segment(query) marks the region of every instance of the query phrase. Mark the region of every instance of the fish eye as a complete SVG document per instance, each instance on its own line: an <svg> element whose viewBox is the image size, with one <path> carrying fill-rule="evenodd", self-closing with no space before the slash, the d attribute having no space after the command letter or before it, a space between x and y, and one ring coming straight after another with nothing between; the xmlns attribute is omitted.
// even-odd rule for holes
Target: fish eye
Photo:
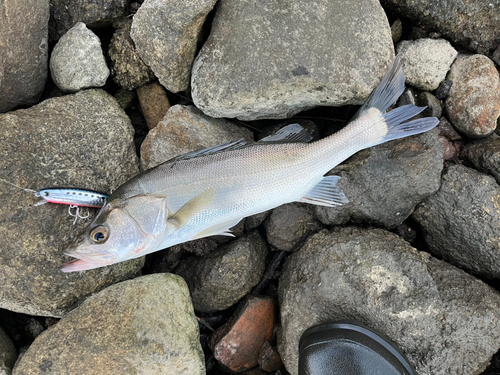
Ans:
<svg viewBox="0 0 500 375"><path fill-rule="evenodd" d="M92 230L90 234L90 238L93 242L98 243L102 243L106 241L108 239L109 235L109 231L107 227L103 226L98 226Z"/></svg>

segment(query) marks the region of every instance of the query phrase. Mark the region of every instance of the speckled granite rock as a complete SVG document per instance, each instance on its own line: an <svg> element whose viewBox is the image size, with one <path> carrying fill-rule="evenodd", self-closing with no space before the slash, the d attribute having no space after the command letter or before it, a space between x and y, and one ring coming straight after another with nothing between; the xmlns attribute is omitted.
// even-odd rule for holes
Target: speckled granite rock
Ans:
<svg viewBox="0 0 500 375"><path fill-rule="evenodd" d="M411 85L422 90L431 91L436 90L441 82L445 79L447 73L453 61L457 55L457 51L453 48L447 40L441 39L426 39L411 41L403 41L397 45L396 52L401 58L405 74L406 82Z"/></svg>
<svg viewBox="0 0 500 375"><path fill-rule="evenodd" d="M149 132L141 147L141 166L143 170L149 169L166 161L176 156L197 150L244 138L249 141L253 141L253 134L247 129L241 126L222 119L214 119L205 115L194 106L175 105L169 109L163 120L159 122L157 126Z"/></svg>
<svg viewBox="0 0 500 375"><path fill-rule="evenodd" d="M452 165L444 174L440 190L420 204L413 214L413 218L421 225L430 252L442 258L475 274L488 278L500 278L500 187L493 177L480 173L473 169L460 165Z"/></svg>
<svg viewBox="0 0 500 375"><path fill-rule="evenodd" d="M381 0L382 5L395 13L408 18L430 31L437 31L450 41L459 44L468 49L482 53L490 53L500 44L500 1L496 0L487 1L479 0L463 0L445 1L423 0Z"/></svg>
<svg viewBox="0 0 500 375"><path fill-rule="evenodd" d="M443 162L443 150L435 130L420 135L396 140L360 152L332 170L329 174L341 176L339 185L349 199L349 203L333 208L317 206L316 211L319 220L323 223L329 225L336 225L345 223L350 220L358 222L369 222L389 228L395 227L403 222L413 211L416 205L439 189Z"/></svg>
<svg viewBox="0 0 500 375"><path fill-rule="evenodd" d="M453 82L449 95L446 101L446 108L449 119L456 128L463 133L473 138L478 138L487 136L495 130L500 112L500 85L499 74L492 61L483 55L473 55L457 59L453 64L447 78Z"/></svg>
<svg viewBox="0 0 500 375"><path fill-rule="evenodd" d="M480 374L486 367L492 356L500 348L500 294L487 285L453 266L414 249L408 243L392 233L378 229L360 229L351 227L337 230L331 233L325 230L311 237L302 248L289 257L280 278L279 291L282 329L279 335L279 351L287 369L293 375L297 375L298 349L299 339L304 330L316 324L343 319L355 319L386 334L405 354L420 375Z"/></svg>
<svg viewBox="0 0 500 375"><path fill-rule="evenodd" d="M0 112L5 112L11 110L20 105L30 106L36 103L44 88L48 72L48 34L49 0L24 0L22 1L2 1L0 11Z"/></svg>
<svg viewBox="0 0 500 375"><path fill-rule="evenodd" d="M215 5L216 0L192 0L188 3L171 0L145 0L133 18L131 37L140 56L151 68L162 85L168 90L174 92L184 91L188 89L190 80L191 68L195 55L198 41L205 18Z"/></svg>
<svg viewBox="0 0 500 375"><path fill-rule="evenodd" d="M258 232L253 232L230 243L203 257L197 258L190 258L182 262L174 272L185 279L189 287L195 310L203 312L211 312L225 310L237 302L251 290L260 280L265 269L265 261L267 254L267 245Z"/></svg>
<svg viewBox="0 0 500 375"><path fill-rule="evenodd" d="M193 63L192 78L192 95L195 105L208 115L214 117L225 117L249 120L268 118L287 118L303 110L319 106L336 106L362 103L381 79L394 56L390 27L385 14L378 1L370 0L297 2L292 0L277 2L261 2L257 0L223 0L219 3L210 36Z"/></svg>
<svg viewBox="0 0 500 375"><path fill-rule="evenodd" d="M198 326L185 282L180 277L170 274L155 274L141 277L114 285L89 298L50 329L41 334L30 347L14 370L14 375L55 374L184 374L200 375L205 374L204 358L200 343Z"/></svg>
<svg viewBox="0 0 500 375"><path fill-rule="evenodd" d="M0 178L25 188L36 190L50 186L79 187L106 192L116 188L139 171L133 141L134 131L127 116L110 95L101 90L87 90L76 94L47 100L36 106L0 115ZM48 204L38 207L32 205L40 199L0 181L0 223L0 235L4 242L0 249L0 308L33 315L61 316L86 297L110 284L137 275L143 263L143 258L109 267L79 273L63 274L60 270L61 263L71 260L62 253L68 245L94 218L97 210L92 210L90 217L73 225L66 206Z"/></svg>
<svg viewBox="0 0 500 375"><path fill-rule="evenodd" d="M110 73L103 55L99 38L83 23L79 22L62 37L60 39L53 49L50 61L51 76L58 88L67 92L73 92L87 88L104 86Z"/></svg>

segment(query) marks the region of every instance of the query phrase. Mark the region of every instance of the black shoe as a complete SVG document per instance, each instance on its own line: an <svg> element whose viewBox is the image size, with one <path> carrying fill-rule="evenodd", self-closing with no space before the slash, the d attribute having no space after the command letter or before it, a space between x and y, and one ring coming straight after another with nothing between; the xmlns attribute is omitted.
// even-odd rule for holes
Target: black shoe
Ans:
<svg viewBox="0 0 500 375"><path fill-rule="evenodd" d="M370 374L391 375L417 375L410 364L398 348L380 333L367 327L360 322L350 321L340 321L334 323L318 325L307 329L301 336L299 347L299 375L366 375Z"/></svg>

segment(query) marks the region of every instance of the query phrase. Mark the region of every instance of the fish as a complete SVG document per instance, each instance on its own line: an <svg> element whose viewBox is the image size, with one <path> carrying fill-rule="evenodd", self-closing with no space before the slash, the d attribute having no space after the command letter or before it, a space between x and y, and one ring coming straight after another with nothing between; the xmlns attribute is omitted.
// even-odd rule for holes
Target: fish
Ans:
<svg viewBox="0 0 500 375"><path fill-rule="evenodd" d="M251 144L239 140L181 155L131 178L112 193L89 228L68 247L64 254L77 259L62 265L62 272L82 271L110 265L132 259L185 242L215 235L232 236L230 229L245 217L269 210L289 202L302 202L329 207L335 207L349 202L346 196L338 186L339 176L325 176L332 168L359 151L392 140L425 132L435 127L440 121L434 117L414 118L426 108L410 104L388 111L404 91L405 79L400 58L396 57L382 80L349 123L337 133L313 142L310 135L298 124L288 125L273 135Z"/></svg>

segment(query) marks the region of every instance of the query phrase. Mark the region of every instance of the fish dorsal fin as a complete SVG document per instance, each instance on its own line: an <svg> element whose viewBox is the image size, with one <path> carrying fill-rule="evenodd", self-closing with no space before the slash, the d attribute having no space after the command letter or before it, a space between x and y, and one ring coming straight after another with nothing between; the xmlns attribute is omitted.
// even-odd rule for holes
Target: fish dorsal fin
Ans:
<svg viewBox="0 0 500 375"><path fill-rule="evenodd" d="M258 141L257 143L284 143L303 142L307 142L311 141L313 137L299 124L295 123L286 126L282 128L275 134L264 138Z"/></svg>
<svg viewBox="0 0 500 375"><path fill-rule="evenodd" d="M206 229L196 235L191 239L193 240L215 235L221 235L225 236L236 237L230 232L230 228L234 227L237 224L241 221L243 217L227 221Z"/></svg>
<svg viewBox="0 0 500 375"><path fill-rule="evenodd" d="M349 202L347 198L340 188L337 186L337 182L340 180L340 176L326 176L303 197L298 201L300 202L329 207L333 207L341 205Z"/></svg>
<svg viewBox="0 0 500 375"><path fill-rule="evenodd" d="M218 189L212 188L206 190L199 194L194 197L183 205L173 216L169 218L169 222L174 225L177 229L181 228L187 222L198 213L210 205L215 197Z"/></svg>
<svg viewBox="0 0 500 375"><path fill-rule="evenodd" d="M185 154L175 157L168 161L175 161L188 159L196 157L215 153L223 151L227 151L237 149L246 145L247 145L247 141L243 138L241 139L206 148L200 150L189 152Z"/></svg>

